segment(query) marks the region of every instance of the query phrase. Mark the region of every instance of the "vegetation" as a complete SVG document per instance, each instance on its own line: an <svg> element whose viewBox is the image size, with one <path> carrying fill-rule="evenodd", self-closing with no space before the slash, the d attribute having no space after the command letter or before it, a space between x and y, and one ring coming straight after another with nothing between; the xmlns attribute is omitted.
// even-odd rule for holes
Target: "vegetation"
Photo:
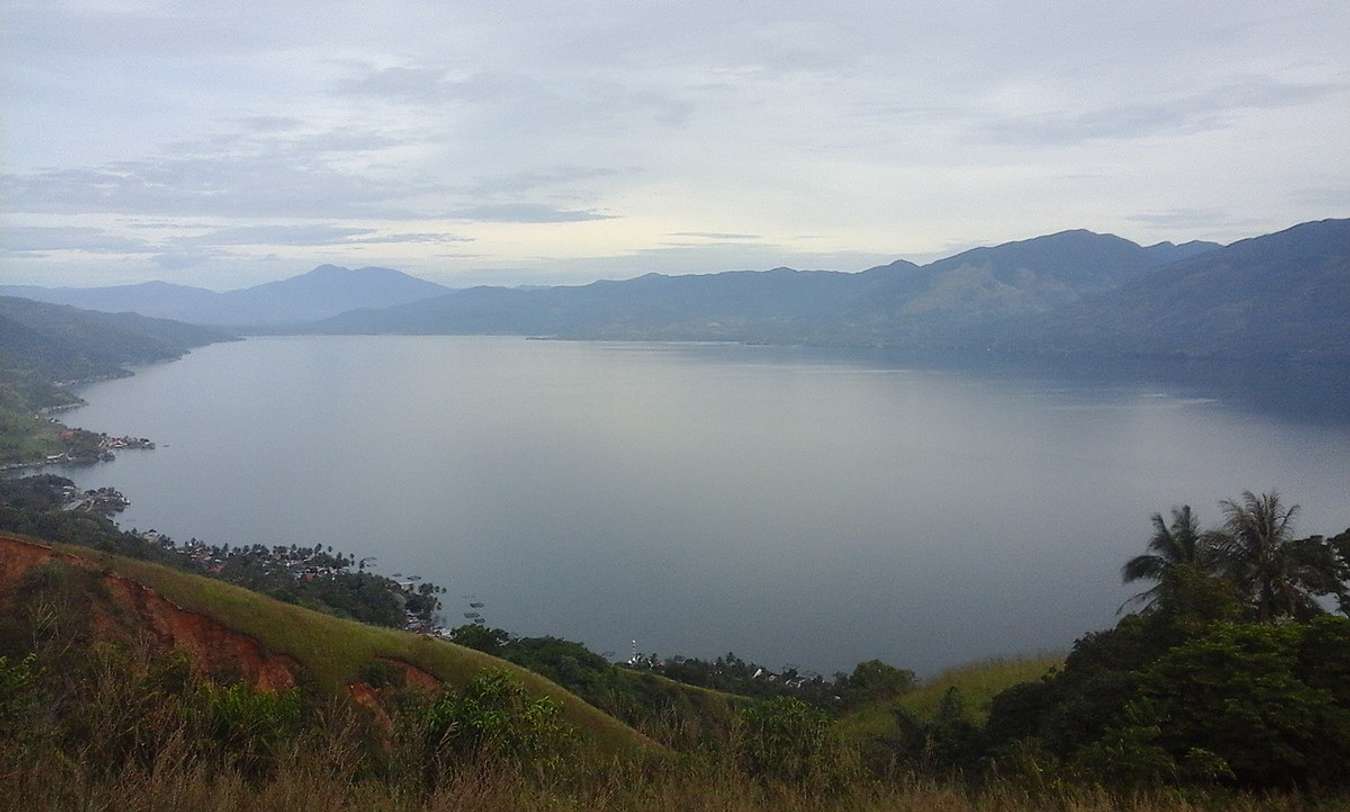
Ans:
<svg viewBox="0 0 1350 812"><path fill-rule="evenodd" d="M477 651L422 635L358 623L272 599L240 587L157 564L68 545L52 544L57 551L89 563L93 570L70 568L42 573L53 582L36 584L31 595L19 590L18 602L35 610L60 605L71 626L88 625L91 601L100 601L101 589L89 580L88 573L112 573L146 586L183 609L205 616L259 643L266 651L291 658L300 666L307 686L317 700L334 696L368 673L370 664L382 661L407 664L450 686L462 688L487 668L505 668L534 695L551 697L560 703L565 721L583 731L590 746L607 753L644 751L653 747L650 741L615 719L600 712L543 677ZM10 634L12 649L0 648L0 655L23 656L24 632ZM9 612L15 622L23 622L22 613Z"/></svg>
<svg viewBox="0 0 1350 812"><path fill-rule="evenodd" d="M994 697L1003 691L1021 683L1038 680L1053 669L1062 665L1064 658L1061 654L1046 654L1037 656L997 658L965 664L948 669L921 683L897 699L864 703L844 713L836 723L840 731L853 740L862 741L891 738L899 734L898 710L902 709L908 717L924 720L933 718L950 692L956 690L961 698L963 713L968 721L982 725L987 719Z"/></svg>
<svg viewBox="0 0 1350 812"><path fill-rule="evenodd" d="M47 456L71 450L82 460L98 459L80 445L88 442L87 432L62 435L69 430L41 412L81 403L68 387L69 382L126 375L126 365L176 358L195 347L231 338L216 330L126 313L98 313L0 295L0 466L40 462Z"/></svg>
<svg viewBox="0 0 1350 812"><path fill-rule="evenodd" d="M1146 555L1126 564L1125 579L1155 581L1145 598L1113 628L1083 636L1067 655L996 661L954 669L916 687L911 673L872 661L833 679L830 699L774 693L747 697L677 682L648 668L618 668L576 643L466 625L453 634L471 648L339 619L167 567L76 547L57 548L93 566L38 567L0 598L0 779L40 805L213 805L223 798L242 808L856 809L1169 809L1342 808L1350 773L1350 618L1342 617L1350 565L1350 534L1296 538L1290 530L1296 510L1269 493L1223 503L1224 525L1203 531L1190 510L1179 507L1168 524L1155 515ZM103 580L109 572L148 585L177 605L216 620L297 662L297 685L273 690L203 669L186 654L157 650L132 634L108 639ZM730 656L689 669L692 678L734 681L741 661ZM432 687L414 683L405 665L435 677ZM32 486L15 500L42 503L43 488ZM595 702L599 711L541 674Z"/></svg>
<svg viewBox="0 0 1350 812"><path fill-rule="evenodd" d="M389 578L364 571L355 557L321 546L206 545L194 539L180 546L169 536L122 531L107 515L65 509L75 484L69 479L48 474L0 481L0 530L83 546L109 553L150 561L223 580L284 601L368 623L397 628L413 625L425 628L433 624L444 588L429 582L402 584Z"/></svg>

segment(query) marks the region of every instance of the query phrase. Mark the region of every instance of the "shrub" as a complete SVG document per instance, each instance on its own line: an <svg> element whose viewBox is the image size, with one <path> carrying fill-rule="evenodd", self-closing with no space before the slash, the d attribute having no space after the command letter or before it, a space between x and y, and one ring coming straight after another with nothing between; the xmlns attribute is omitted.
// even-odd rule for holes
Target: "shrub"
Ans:
<svg viewBox="0 0 1350 812"><path fill-rule="evenodd" d="M434 752L444 763L448 757L469 758L501 758L513 763L547 769L555 765L575 745L576 733L563 719L561 702L549 697L532 697L521 683L504 670L495 668L483 671L459 692L447 691L425 710L426 733Z"/></svg>
<svg viewBox="0 0 1350 812"><path fill-rule="evenodd" d="M387 688L398 689L404 688L406 683L406 675L403 669L391 663L379 659L371 661L363 666L360 671L360 680L372 688L378 690Z"/></svg>
<svg viewBox="0 0 1350 812"><path fill-rule="evenodd" d="M1323 647L1311 662L1333 670L1350 659L1350 635L1335 624L1350 625L1350 621L1329 618L1314 627L1298 624L1217 624L1206 636L1174 648L1143 673L1139 699L1131 704L1131 710L1159 727L1158 743L1179 759L1192 748L1201 748L1222 758L1241 782L1264 785L1285 785L1309 782L1344 784L1348 779L1344 766L1350 759L1350 707L1337 703L1333 690L1344 686L1314 687L1335 674L1300 673L1300 652L1310 628L1317 630L1317 639Z"/></svg>
<svg viewBox="0 0 1350 812"><path fill-rule="evenodd" d="M38 674L36 655L31 653L11 665L9 658L0 656L0 724L5 724L20 716L31 700L31 696Z"/></svg>
<svg viewBox="0 0 1350 812"><path fill-rule="evenodd" d="M894 667L875 659L858 663L846 680L838 680L846 685L844 689L846 704L855 705L865 702L896 698L912 690L916 682L915 673L909 670Z"/></svg>
<svg viewBox="0 0 1350 812"><path fill-rule="evenodd" d="M225 752L237 756L246 771L256 772L270 766L282 744L293 738L301 729L304 715L299 691L294 689L279 692L255 690L245 683L239 682L226 687L220 687L210 682L202 682L198 688L193 710L203 732Z"/></svg>
<svg viewBox="0 0 1350 812"><path fill-rule="evenodd" d="M830 720L826 714L793 697L778 697L751 706L742 711L740 737L737 748L742 767L753 776L791 782L810 783L831 782L844 767L838 741L832 733Z"/></svg>
<svg viewBox="0 0 1350 812"><path fill-rule="evenodd" d="M941 771L960 770L970 766L978 759L981 751L981 730L969 720L960 690L953 686L945 692L936 712L931 720L922 720L914 713L903 707L897 707L895 711L899 737L895 743L898 757L913 767Z"/></svg>

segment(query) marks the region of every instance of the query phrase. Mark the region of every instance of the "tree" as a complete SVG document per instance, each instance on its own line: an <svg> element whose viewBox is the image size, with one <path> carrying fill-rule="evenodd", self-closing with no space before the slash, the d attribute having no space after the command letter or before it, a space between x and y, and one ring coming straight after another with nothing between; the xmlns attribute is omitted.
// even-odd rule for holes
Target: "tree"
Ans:
<svg viewBox="0 0 1350 812"><path fill-rule="evenodd" d="M1285 506L1275 491L1258 496L1247 490L1239 502L1229 500L1219 503L1226 517L1224 529L1216 544L1216 556L1223 574L1233 583L1250 606L1258 620L1264 621L1283 616L1306 618L1324 612L1315 598L1320 595L1343 595L1346 587L1339 577L1337 557L1332 547L1318 536L1296 541L1291 538L1294 518L1300 508L1296 505Z"/></svg>
<svg viewBox="0 0 1350 812"><path fill-rule="evenodd" d="M1149 553L1138 555L1126 562L1121 572L1124 584L1146 579L1156 582L1154 586L1130 598L1120 607L1121 611L1131 603L1142 603L1146 610L1153 607L1162 595L1162 586L1172 568L1182 565L1189 565L1203 570L1208 569L1212 561L1211 549L1212 535L1201 532L1197 518L1188 504L1171 510L1172 522L1168 525L1160 513L1151 516L1154 532L1147 546Z"/></svg>
<svg viewBox="0 0 1350 812"><path fill-rule="evenodd" d="M911 690L915 686L916 676L912 671L894 667L875 659L859 663L850 675L837 680L843 689L849 704L858 704L864 702L895 698Z"/></svg>

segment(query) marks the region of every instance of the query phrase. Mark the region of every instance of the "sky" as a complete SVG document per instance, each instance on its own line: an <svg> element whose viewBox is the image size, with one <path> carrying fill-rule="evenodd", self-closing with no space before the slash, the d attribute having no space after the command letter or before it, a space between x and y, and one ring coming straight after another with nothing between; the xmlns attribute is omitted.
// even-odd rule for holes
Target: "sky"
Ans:
<svg viewBox="0 0 1350 812"><path fill-rule="evenodd" d="M160 280L224 290L290 276L323 263L392 266L447 285L580 283L602 278L781 266L857 270L902 257L921 262L972 247L1080 227L1149 242L1209 239L1228 242L1316 218L1350 216L1350 2L929 3L773 2L304 2L264 3L6 0L0 6L0 283L87 286Z"/></svg>

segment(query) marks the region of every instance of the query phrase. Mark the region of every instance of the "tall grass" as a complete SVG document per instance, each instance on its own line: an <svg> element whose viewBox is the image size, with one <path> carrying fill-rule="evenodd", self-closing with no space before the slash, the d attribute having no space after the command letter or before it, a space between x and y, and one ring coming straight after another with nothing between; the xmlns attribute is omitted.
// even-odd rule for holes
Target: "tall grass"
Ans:
<svg viewBox="0 0 1350 812"><path fill-rule="evenodd" d="M166 655L147 637L111 644L94 640L88 607L73 598L95 599L99 590L99 572L57 566L34 573L18 592L28 600L0 611L0 648L32 650L36 659L6 660L6 670L38 668L42 680L9 679L0 726L0 812L37 809L136 810L579 810L805 811L847 810L1037 810L1150 812L1154 811L1347 808L1338 801L1311 802L1296 795L1252 796L1219 790L1122 795L1101 788L1057 782L1029 785L1001 779L934 778L907 772L861 771L861 750L809 718L804 726L755 725L755 716L739 716L726 741L684 756L649 748L620 754L591 742L560 758L510 758L511 748L453 747L419 694L388 696L393 722L385 725L341 694L310 693L296 709L287 695L255 694L243 687L220 688L194 672L185 657ZM743 756L761 751L745 744L772 745L771 732L803 729L828 737L829 747L803 755L812 769L774 770ZM472 716L454 714L456 725Z"/></svg>
<svg viewBox="0 0 1350 812"><path fill-rule="evenodd" d="M312 750L292 753L269 778L256 782L239 770L196 762L168 749L153 763L106 776L96 775L71 762L53 761L11 777L0 797L0 812L40 809L136 810L257 810L261 812L342 812L346 810L436 810L550 812L680 810L715 812L826 812L830 810L956 812L991 809L1000 812L1099 812L1170 812L1345 809L1346 805L1334 800L1318 802L1293 795L1260 796L1236 794L1189 797L1178 793L1118 795L1099 788L1065 788L1052 793L1033 793L1008 783L973 788L954 782L902 777L892 781L860 782L831 793L794 785L761 783L718 764L702 763L655 770L622 765L547 781L500 765L474 764L428 792L352 776L332 767L346 756L338 742L336 754Z"/></svg>

